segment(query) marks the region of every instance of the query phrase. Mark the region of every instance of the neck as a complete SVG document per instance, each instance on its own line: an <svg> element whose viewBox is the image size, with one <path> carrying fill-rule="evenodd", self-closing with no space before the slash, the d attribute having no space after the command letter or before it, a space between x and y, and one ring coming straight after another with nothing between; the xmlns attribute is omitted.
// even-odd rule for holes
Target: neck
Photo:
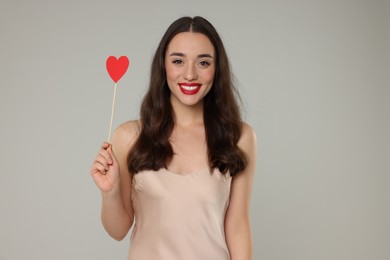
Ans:
<svg viewBox="0 0 390 260"><path fill-rule="evenodd" d="M171 99L171 103L173 108L175 124L178 126L184 126L182 127L188 126L199 125L199 124L203 125L203 100L194 105L190 106L185 105L177 101L179 100L172 98Z"/></svg>

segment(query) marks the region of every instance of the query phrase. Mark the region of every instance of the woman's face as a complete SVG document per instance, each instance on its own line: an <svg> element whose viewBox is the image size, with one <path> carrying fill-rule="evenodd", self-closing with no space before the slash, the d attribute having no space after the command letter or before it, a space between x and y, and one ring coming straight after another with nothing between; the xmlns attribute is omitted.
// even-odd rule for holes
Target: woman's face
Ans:
<svg viewBox="0 0 390 260"><path fill-rule="evenodd" d="M171 92L171 102L179 102L185 105L190 106L203 103L203 99L210 90L213 83L215 72L215 64L216 60L214 48L208 37L200 33L186 32L175 35L169 44L165 56L165 65L167 78L167 82Z"/></svg>

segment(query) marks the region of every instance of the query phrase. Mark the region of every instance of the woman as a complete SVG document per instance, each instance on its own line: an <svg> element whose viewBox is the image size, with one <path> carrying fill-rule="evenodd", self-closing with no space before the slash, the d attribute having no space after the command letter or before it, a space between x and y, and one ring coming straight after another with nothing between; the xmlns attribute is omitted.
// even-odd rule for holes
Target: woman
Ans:
<svg viewBox="0 0 390 260"><path fill-rule="evenodd" d="M142 102L140 120L122 123L113 133L112 144L103 143L90 172L102 195L102 222L109 235L118 240L122 240L135 222L132 234L128 259L135 260L157 259L162 260L252 260L252 241L249 211L250 197L255 169L256 147L255 134L249 126L242 122L235 96L228 59L220 37L212 25L202 17L184 17L175 21L167 30L161 41L153 59L149 89Z"/></svg>

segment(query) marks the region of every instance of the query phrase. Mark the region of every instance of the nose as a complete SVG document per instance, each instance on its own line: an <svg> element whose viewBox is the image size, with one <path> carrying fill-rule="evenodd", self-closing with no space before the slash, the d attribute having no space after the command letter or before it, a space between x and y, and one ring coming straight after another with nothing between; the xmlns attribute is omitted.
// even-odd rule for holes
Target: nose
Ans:
<svg viewBox="0 0 390 260"><path fill-rule="evenodd" d="M184 77L186 81L187 80L189 81L196 80L198 77L197 72L194 64L188 64L186 68Z"/></svg>

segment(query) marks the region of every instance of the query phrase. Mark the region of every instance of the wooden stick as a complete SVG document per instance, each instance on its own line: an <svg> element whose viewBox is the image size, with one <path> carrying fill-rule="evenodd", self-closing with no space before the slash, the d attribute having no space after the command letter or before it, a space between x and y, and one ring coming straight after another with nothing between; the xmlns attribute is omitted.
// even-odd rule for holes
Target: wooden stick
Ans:
<svg viewBox="0 0 390 260"><path fill-rule="evenodd" d="M107 142L110 143L111 134L112 128L113 119L115 104L115 100L117 85L117 83L115 83L114 88L114 93L113 97L112 106L111 118L110 122L109 133Z"/></svg>

